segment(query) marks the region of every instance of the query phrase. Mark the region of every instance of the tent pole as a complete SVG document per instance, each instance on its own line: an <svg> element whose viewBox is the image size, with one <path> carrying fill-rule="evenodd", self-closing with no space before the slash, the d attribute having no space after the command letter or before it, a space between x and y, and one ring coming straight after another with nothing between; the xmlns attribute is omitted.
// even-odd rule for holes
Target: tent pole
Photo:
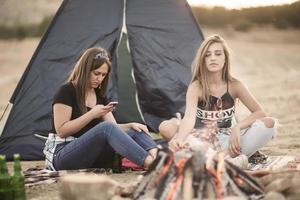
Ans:
<svg viewBox="0 0 300 200"><path fill-rule="evenodd" d="M0 119L0 136L1 136L5 126L6 122L11 111L13 106L13 104L9 102L6 107Z"/></svg>

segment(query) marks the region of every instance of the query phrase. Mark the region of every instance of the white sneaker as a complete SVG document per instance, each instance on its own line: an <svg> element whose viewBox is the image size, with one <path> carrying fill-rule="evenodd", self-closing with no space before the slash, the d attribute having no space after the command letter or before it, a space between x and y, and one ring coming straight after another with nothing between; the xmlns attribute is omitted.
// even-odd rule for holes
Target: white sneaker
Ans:
<svg viewBox="0 0 300 200"><path fill-rule="evenodd" d="M246 155L242 154L234 158L228 157L230 158L227 158L225 159L237 166L242 169L247 169L248 167L248 157Z"/></svg>

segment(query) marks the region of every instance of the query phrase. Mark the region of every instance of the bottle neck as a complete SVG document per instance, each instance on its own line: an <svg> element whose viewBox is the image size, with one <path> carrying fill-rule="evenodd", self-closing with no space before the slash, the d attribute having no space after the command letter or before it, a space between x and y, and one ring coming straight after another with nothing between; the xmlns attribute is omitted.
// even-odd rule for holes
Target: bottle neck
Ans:
<svg viewBox="0 0 300 200"><path fill-rule="evenodd" d="M14 173L16 174L17 173L21 173L22 171L20 160L20 155L19 154L15 154L14 157Z"/></svg>
<svg viewBox="0 0 300 200"><path fill-rule="evenodd" d="M14 166L14 173L21 173L22 169L21 171L21 166Z"/></svg>
<svg viewBox="0 0 300 200"><path fill-rule="evenodd" d="M1 156L0 159L0 175L6 177L4 176L9 176L7 165L5 161L5 157L3 156Z"/></svg>

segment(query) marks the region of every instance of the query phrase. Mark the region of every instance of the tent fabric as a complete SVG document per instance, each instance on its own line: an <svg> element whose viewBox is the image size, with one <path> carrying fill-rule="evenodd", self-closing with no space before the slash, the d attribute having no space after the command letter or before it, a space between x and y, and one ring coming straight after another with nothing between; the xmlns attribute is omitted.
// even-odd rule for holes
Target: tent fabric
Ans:
<svg viewBox="0 0 300 200"><path fill-rule="evenodd" d="M94 46L101 46L109 50L113 58L113 67L108 90L108 96L110 100L123 100L118 98L118 91L124 97L128 88L127 81L118 86L118 73L123 73L125 68L117 69L117 67L123 67L124 62L118 64L117 55L123 22L124 0L64 0L48 29L41 41L23 75L10 101L13 105L0 139L0 154L5 154L10 161L14 153L20 153L23 160L40 160L44 158L42 151L45 142L33 136L36 134L47 134L51 128L52 105L52 99L56 91L66 80L76 61L85 49ZM134 74L134 80L129 80L137 90L138 101L135 103L136 111L132 113L128 111L132 105L120 102L116 115L118 121L125 122L133 117L132 115L143 114L137 117L140 122L144 120L149 127L155 131L160 121L170 117L177 111L183 109L185 102L185 92L190 79L190 68L196 49L203 38L202 34L193 17L190 8L184 0L126 0L126 22L128 33L130 52L127 56L131 55ZM136 93L132 90L130 94Z"/></svg>
<svg viewBox="0 0 300 200"><path fill-rule="evenodd" d="M0 153L7 155L8 160L12 158L13 153L19 152L24 160L43 159L42 149L44 141L34 138L33 134L43 134L48 133L51 128L52 102L52 98L57 90L65 81L70 71L73 67L80 54L86 49L93 46L101 46L109 50L112 54L114 62L112 71L116 71L116 56L115 52L119 39L123 22L123 0L84 0L65 0L62 4L54 19L40 43L37 49L19 83L10 101L13 105L12 109L0 138ZM111 76L111 83L109 89L110 99L117 99L116 72ZM22 150L25 145L32 147L30 151L35 151L34 156L30 156L31 152Z"/></svg>
<svg viewBox="0 0 300 200"><path fill-rule="evenodd" d="M119 103L115 110L114 115L119 123L134 122L144 123L144 122L138 108L138 103L136 100L136 88L135 83L132 76L132 62L129 50L128 51L127 34L123 33L120 43L118 47L118 85L118 99Z"/></svg>
<svg viewBox="0 0 300 200"><path fill-rule="evenodd" d="M191 64L197 49L203 39L203 35L193 15L189 6L185 0L157 0L153 1L145 0L128 0L126 6L126 24L129 37L129 41L131 52L138 95L139 103L146 124L153 130L157 131L158 126L162 120L172 117L175 113L179 111L183 112L185 103L185 94L191 78Z"/></svg>

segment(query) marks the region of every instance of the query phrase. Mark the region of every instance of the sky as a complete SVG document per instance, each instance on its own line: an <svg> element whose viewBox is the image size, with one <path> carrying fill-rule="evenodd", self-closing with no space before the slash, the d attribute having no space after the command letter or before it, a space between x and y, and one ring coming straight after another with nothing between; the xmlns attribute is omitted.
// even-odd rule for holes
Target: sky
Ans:
<svg viewBox="0 0 300 200"><path fill-rule="evenodd" d="M233 9L233 8L237 9L247 7L267 6L268 5L277 5L293 3L294 2L298 0L186 0L188 1L190 5L195 6L199 5L200 6L221 6L225 7L229 9Z"/></svg>

